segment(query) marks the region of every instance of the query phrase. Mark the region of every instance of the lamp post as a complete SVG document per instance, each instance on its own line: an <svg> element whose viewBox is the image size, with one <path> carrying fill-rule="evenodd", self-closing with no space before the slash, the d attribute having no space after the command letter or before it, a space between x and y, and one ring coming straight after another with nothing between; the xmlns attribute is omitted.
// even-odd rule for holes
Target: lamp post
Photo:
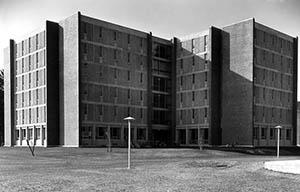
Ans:
<svg viewBox="0 0 300 192"><path fill-rule="evenodd" d="M279 125L274 128L277 129L277 158L279 158L279 151L280 137L280 129L282 129L282 126Z"/></svg>
<svg viewBox="0 0 300 192"><path fill-rule="evenodd" d="M131 128L130 121L136 120L134 118L129 116L129 117L124 118L125 121L128 121L128 165L127 169L130 169L130 156L131 142Z"/></svg>

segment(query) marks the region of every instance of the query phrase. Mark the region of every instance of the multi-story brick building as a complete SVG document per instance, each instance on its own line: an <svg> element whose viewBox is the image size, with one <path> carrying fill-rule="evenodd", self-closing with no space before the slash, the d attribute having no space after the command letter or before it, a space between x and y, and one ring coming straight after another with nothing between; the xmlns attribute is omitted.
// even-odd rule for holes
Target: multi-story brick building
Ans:
<svg viewBox="0 0 300 192"><path fill-rule="evenodd" d="M47 21L45 29L40 33L17 43L12 40L6 52L5 69L5 145L26 145L27 138L37 145L46 146L51 145L74 146L105 146L109 137L114 145L126 145L128 130L123 118L130 115L136 119L133 124L132 139L134 144L141 145L163 146L177 144L181 146L233 144L260 146L274 145L273 126L279 124L284 125L283 145L294 145L296 130L295 118L296 110L293 105L296 100L297 70L297 39L286 35L257 23L252 19L219 29L211 26L207 31L184 37L168 40L153 36L152 33L147 33L88 17L78 13L57 23ZM270 109L273 113L272 118L268 116ZM265 56L266 60L261 59L262 51ZM261 42L261 33L265 39ZM277 58L281 58L282 62L278 62ZM270 101L269 93L273 94Z"/></svg>

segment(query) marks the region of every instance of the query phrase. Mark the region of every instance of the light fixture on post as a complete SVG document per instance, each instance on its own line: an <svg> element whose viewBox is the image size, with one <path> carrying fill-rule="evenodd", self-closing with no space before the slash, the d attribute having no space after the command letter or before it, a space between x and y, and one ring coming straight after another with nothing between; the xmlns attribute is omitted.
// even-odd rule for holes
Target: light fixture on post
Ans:
<svg viewBox="0 0 300 192"><path fill-rule="evenodd" d="M130 156L131 142L131 126L130 121L136 120L134 118L129 116L129 117L124 118L125 121L128 121L128 168L126 169L130 169Z"/></svg>

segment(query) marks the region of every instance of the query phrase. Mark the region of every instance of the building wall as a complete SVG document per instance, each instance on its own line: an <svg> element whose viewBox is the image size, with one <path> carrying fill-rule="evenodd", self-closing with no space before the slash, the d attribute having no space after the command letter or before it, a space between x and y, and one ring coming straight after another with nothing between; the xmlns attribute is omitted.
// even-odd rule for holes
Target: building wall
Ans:
<svg viewBox="0 0 300 192"><path fill-rule="evenodd" d="M288 146L293 144L294 130L293 115L296 111L293 109L294 95L294 87L293 76L297 74L293 66L293 58L294 60L293 51L293 38L255 22L255 40L254 49L255 53L254 58L254 97L255 101L254 110L254 144L262 146L272 146L276 145L277 138L275 133L277 133L274 127L278 125L284 126L281 132L281 145L286 145Z"/></svg>
<svg viewBox="0 0 300 192"><path fill-rule="evenodd" d="M46 99L47 109L47 118L46 116L47 122L47 145L59 145L59 51L58 53L59 47L59 27L58 23L51 22L46 20L46 39L47 45L46 43L47 56L46 54L47 71L45 79L46 79L46 86L47 90L45 95Z"/></svg>
<svg viewBox="0 0 300 192"><path fill-rule="evenodd" d="M80 137L82 142L81 145L107 145L107 134L110 135L113 144L118 145L125 145L127 142L127 124L123 119L128 116L133 116L135 119L133 126L132 137L133 142L143 143L147 141L147 43L147 34L134 30L84 16L82 15L80 36L81 48L80 76L81 130Z"/></svg>
<svg viewBox="0 0 300 192"><path fill-rule="evenodd" d="M35 144L38 146L47 146L47 140L46 127L47 121L46 117L47 113L46 96L46 49L45 44L46 46L45 30L16 44L16 55L14 71L16 81L15 84L15 111L15 145L23 145L27 146L26 140L29 140L31 145Z"/></svg>
<svg viewBox="0 0 300 192"><path fill-rule="evenodd" d="M5 70L4 77L4 111L5 115L4 120L4 145L6 146L10 146L14 145L14 128L15 124L14 119L15 118L14 113L14 82L14 56L15 51L14 47L15 47L13 39L9 41L9 45L8 47L4 49L4 72Z"/></svg>
<svg viewBox="0 0 300 192"><path fill-rule="evenodd" d="M180 47L178 47L176 70L177 68L177 77L176 81L177 85L177 110L176 125L177 135L176 140L179 145L198 145L198 142L202 144L206 144L210 143L209 138L209 118L210 80L211 76L210 65L211 58L210 51L210 36L208 31L190 36L181 39Z"/></svg>
<svg viewBox="0 0 300 192"><path fill-rule="evenodd" d="M254 20L251 19L246 21L231 25L223 28L225 32L223 35L223 54L222 77L222 118L221 122L222 132L222 144L252 145L253 108L253 43Z"/></svg>
<svg viewBox="0 0 300 192"><path fill-rule="evenodd" d="M79 63L79 21L80 13L78 13L66 19L59 22L59 64L60 66L59 71L60 83L59 87L60 111L60 141L61 145L66 146L70 146L79 147L79 118L80 114L79 105Z"/></svg>

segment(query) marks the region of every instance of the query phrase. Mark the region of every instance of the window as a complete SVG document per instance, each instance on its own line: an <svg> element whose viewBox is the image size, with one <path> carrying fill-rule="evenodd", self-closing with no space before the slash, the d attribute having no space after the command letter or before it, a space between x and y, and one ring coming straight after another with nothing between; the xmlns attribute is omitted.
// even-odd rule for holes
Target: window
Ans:
<svg viewBox="0 0 300 192"><path fill-rule="evenodd" d="M38 68L39 62L39 53L37 51L36 56L36 68Z"/></svg>
<svg viewBox="0 0 300 192"><path fill-rule="evenodd" d="M87 44L84 43L83 46L83 53L86 54L87 54Z"/></svg>
<svg viewBox="0 0 300 192"><path fill-rule="evenodd" d="M36 110L36 114L37 122L39 122L39 107L37 107Z"/></svg>
<svg viewBox="0 0 300 192"><path fill-rule="evenodd" d="M183 93L180 93L180 101L182 104L183 100Z"/></svg>
<svg viewBox="0 0 300 192"><path fill-rule="evenodd" d="M84 115L87 115L88 113L88 105L86 104L85 103L83 109L84 107Z"/></svg>
<svg viewBox="0 0 300 192"><path fill-rule="evenodd" d="M111 127L110 130L110 135L112 139L120 139L121 137L121 129L118 127Z"/></svg>
<svg viewBox="0 0 300 192"><path fill-rule="evenodd" d="M195 109L192 109L192 119L195 119Z"/></svg>
<svg viewBox="0 0 300 192"><path fill-rule="evenodd" d="M24 55L24 41L22 41L22 55Z"/></svg>
<svg viewBox="0 0 300 192"><path fill-rule="evenodd" d="M31 104L31 91L28 92L29 102L29 107Z"/></svg>
<svg viewBox="0 0 300 192"><path fill-rule="evenodd" d="M96 139L105 139L105 135L106 129L105 127L96 127Z"/></svg>
<svg viewBox="0 0 300 192"><path fill-rule="evenodd" d="M266 136L267 128L262 127L261 130L261 139L266 139Z"/></svg>
<svg viewBox="0 0 300 192"><path fill-rule="evenodd" d="M24 92L23 91L21 96L22 98L22 108L24 105Z"/></svg>
<svg viewBox="0 0 300 192"><path fill-rule="evenodd" d="M143 83L143 73L141 73L140 76L140 83Z"/></svg>
<svg viewBox="0 0 300 192"><path fill-rule="evenodd" d="M29 88L31 88L31 73L29 73Z"/></svg>
<svg viewBox="0 0 300 192"><path fill-rule="evenodd" d="M204 116L205 118L209 115L208 114L207 108L204 108L205 112L204 110Z"/></svg>
<svg viewBox="0 0 300 192"><path fill-rule="evenodd" d="M286 129L286 140L291 140L291 130L290 129Z"/></svg>
<svg viewBox="0 0 300 192"><path fill-rule="evenodd" d="M195 81L195 74L192 74L192 82L194 85Z"/></svg>
<svg viewBox="0 0 300 192"><path fill-rule="evenodd" d="M103 57L103 50L101 46L99 48L99 56L102 57Z"/></svg>
<svg viewBox="0 0 300 192"><path fill-rule="evenodd" d="M128 107L127 110L127 115L129 118L130 114L130 107Z"/></svg>
<svg viewBox="0 0 300 192"><path fill-rule="evenodd" d="M24 90L24 75L22 75L22 80L21 78L22 82L22 90Z"/></svg>
<svg viewBox="0 0 300 192"><path fill-rule="evenodd" d="M128 34L127 37L127 43L130 44L130 34Z"/></svg>
<svg viewBox="0 0 300 192"><path fill-rule="evenodd" d="M99 115L102 116L103 114L103 106L101 105L99 105Z"/></svg>
<svg viewBox="0 0 300 192"><path fill-rule="evenodd" d="M181 59L180 62L180 68L183 69L183 59Z"/></svg>
<svg viewBox="0 0 300 192"><path fill-rule="evenodd" d="M208 75L206 71L205 73L205 81L206 83L208 79Z"/></svg>
<svg viewBox="0 0 300 192"><path fill-rule="evenodd" d="M266 38L266 34L267 33L263 32L263 42L265 42Z"/></svg>
<svg viewBox="0 0 300 192"><path fill-rule="evenodd" d="M183 83L183 76L181 76L180 79L180 84L182 87Z"/></svg>
<svg viewBox="0 0 300 192"><path fill-rule="evenodd" d="M113 34L114 38L114 41L118 40L117 39L117 32L115 30Z"/></svg>
<svg viewBox="0 0 300 192"><path fill-rule="evenodd" d="M204 37L204 43L205 49L206 51L206 47L208 43L208 36L206 34Z"/></svg>
<svg viewBox="0 0 300 192"><path fill-rule="evenodd" d="M143 91L140 91L140 99L142 102L143 98Z"/></svg>
<svg viewBox="0 0 300 192"><path fill-rule="evenodd" d="M36 86L39 86L39 71L36 71Z"/></svg>
<svg viewBox="0 0 300 192"><path fill-rule="evenodd" d="M128 99L130 99L130 90L129 88L127 92L128 92L127 96L128 94Z"/></svg>
<svg viewBox="0 0 300 192"><path fill-rule="evenodd" d="M128 71L127 74L128 77L127 80L130 81L130 71Z"/></svg>
<svg viewBox="0 0 300 192"><path fill-rule="evenodd" d="M117 79L117 70L118 69L114 68L114 78Z"/></svg>
<svg viewBox="0 0 300 192"><path fill-rule="evenodd" d="M35 41L36 46L36 50L37 50L39 45L38 41L39 43L38 38L38 34L36 34L36 39L35 37L36 43Z"/></svg>
<svg viewBox="0 0 300 192"><path fill-rule="evenodd" d="M36 104L39 104L39 90L37 89L35 90L36 94Z"/></svg>
<svg viewBox="0 0 300 192"><path fill-rule="evenodd" d="M16 138L16 140L19 140L20 134L19 130L18 128L15 132Z"/></svg>
<svg viewBox="0 0 300 192"><path fill-rule="evenodd" d="M140 118L143 119L143 109L141 107L140 112Z"/></svg>
<svg viewBox="0 0 300 192"><path fill-rule="evenodd" d="M28 62L29 62L28 64L29 72L31 69L31 55L29 55Z"/></svg>
<svg viewBox="0 0 300 192"><path fill-rule="evenodd" d="M140 42L140 46L142 49L143 45L143 39L141 37Z"/></svg>
<svg viewBox="0 0 300 192"><path fill-rule="evenodd" d="M129 64L130 62L130 53L128 53L127 56L128 60L127 60Z"/></svg>
<svg viewBox="0 0 300 192"><path fill-rule="evenodd" d="M273 140L275 139L275 134L276 136L275 129L276 128L270 128L270 139Z"/></svg>
<svg viewBox="0 0 300 192"><path fill-rule="evenodd" d="M118 50L114 49L114 59L117 59L117 51Z"/></svg>
<svg viewBox="0 0 300 192"><path fill-rule="evenodd" d="M28 41L29 47L29 51L31 51L31 38L29 37Z"/></svg>
<svg viewBox="0 0 300 192"><path fill-rule="evenodd" d="M36 128L36 130L35 135L36 139L40 139L40 131L41 129L40 128Z"/></svg>
<svg viewBox="0 0 300 192"><path fill-rule="evenodd" d="M102 36L102 27L99 27L99 38L103 37Z"/></svg>
<svg viewBox="0 0 300 192"><path fill-rule="evenodd" d="M117 106L114 106L114 116L117 116Z"/></svg>
<svg viewBox="0 0 300 192"><path fill-rule="evenodd" d="M253 130L253 137L254 139L258 139L258 132L259 128L258 127L254 127Z"/></svg>
<svg viewBox="0 0 300 192"><path fill-rule="evenodd" d="M204 92L204 99L206 100L208 97L208 93L206 89Z"/></svg>
<svg viewBox="0 0 300 192"><path fill-rule="evenodd" d="M26 129L22 129L22 139L25 140L26 140Z"/></svg>
<svg viewBox="0 0 300 192"><path fill-rule="evenodd" d="M24 114L25 112L23 108L22 113L22 124L24 124Z"/></svg>
<svg viewBox="0 0 300 192"><path fill-rule="evenodd" d="M24 72L24 59L23 57L21 62L22 68L22 72Z"/></svg>
<svg viewBox="0 0 300 192"><path fill-rule="evenodd" d="M195 101L195 92L193 90L192 95L192 101Z"/></svg>
<svg viewBox="0 0 300 192"><path fill-rule="evenodd" d="M137 131L137 140L146 140L146 129L142 128L138 128Z"/></svg>
<svg viewBox="0 0 300 192"><path fill-rule="evenodd" d="M28 128L29 139L33 139L33 129L31 127L29 130Z"/></svg>
<svg viewBox="0 0 300 192"><path fill-rule="evenodd" d="M272 63L274 63L274 53L272 53Z"/></svg>

